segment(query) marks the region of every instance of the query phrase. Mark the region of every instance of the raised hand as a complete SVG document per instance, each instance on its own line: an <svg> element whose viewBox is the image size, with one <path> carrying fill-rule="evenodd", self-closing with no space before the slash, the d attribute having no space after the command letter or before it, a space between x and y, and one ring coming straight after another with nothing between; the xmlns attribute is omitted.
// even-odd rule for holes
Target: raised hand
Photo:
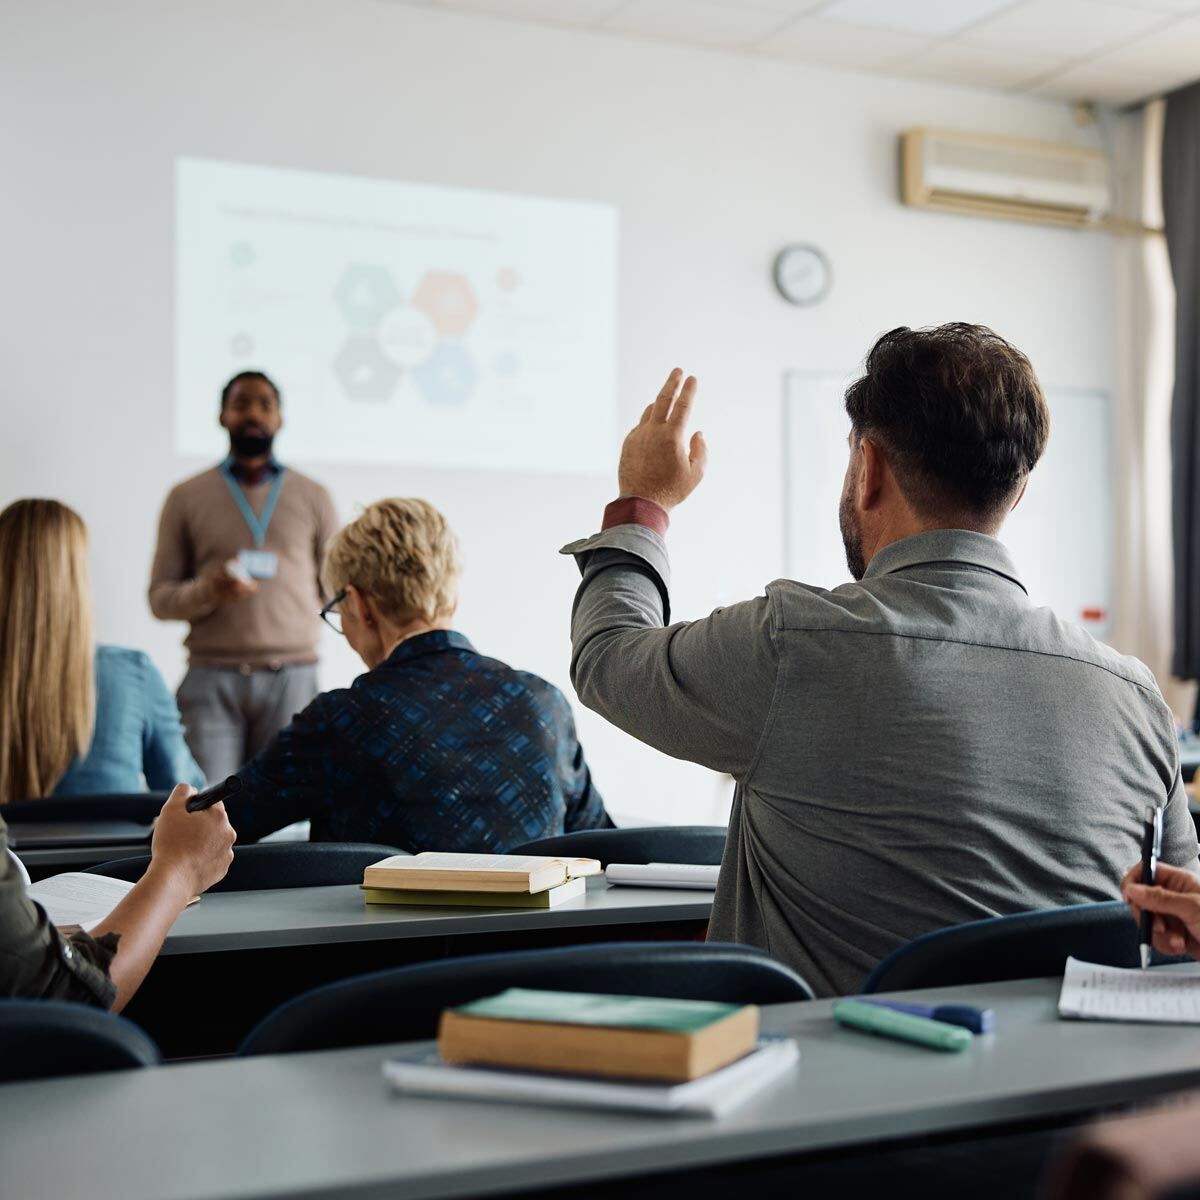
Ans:
<svg viewBox="0 0 1200 1200"><path fill-rule="evenodd" d="M622 447L618 475L621 496L637 496L655 502L668 511L687 498L703 478L707 460L707 447L702 433L697 432L687 439L687 423L698 385L694 375L684 379L682 369L675 368L671 373L655 401L646 408L639 423L627 436Z"/></svg>

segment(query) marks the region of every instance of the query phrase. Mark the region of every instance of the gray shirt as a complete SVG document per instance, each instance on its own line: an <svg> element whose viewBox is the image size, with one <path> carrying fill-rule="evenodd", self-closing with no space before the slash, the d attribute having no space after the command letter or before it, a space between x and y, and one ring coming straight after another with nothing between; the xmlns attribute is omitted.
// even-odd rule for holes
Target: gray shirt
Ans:
<svg viewBox="0 0 1200 1200"><path fill-rule="evenodd" d="M777 579L763 596L669 628L668 563L665 541L645 526L630 523L567 546L583 570L572 619L572 677L582 702L628 733L665 753L732 774L737 784L709 936L757 945L802 973L820 996L855 991L878 960L917 935L960 922L1045 907L1115 899L1123 872L1138 859L1143 808L1165 802L1163 861L1196 869L1197 842L1180 777L1174 721L1149 670L1030 601L1004 546L990 537L958 529L928 532L892 544L873 557L863 581L828 590Z"/></svg>

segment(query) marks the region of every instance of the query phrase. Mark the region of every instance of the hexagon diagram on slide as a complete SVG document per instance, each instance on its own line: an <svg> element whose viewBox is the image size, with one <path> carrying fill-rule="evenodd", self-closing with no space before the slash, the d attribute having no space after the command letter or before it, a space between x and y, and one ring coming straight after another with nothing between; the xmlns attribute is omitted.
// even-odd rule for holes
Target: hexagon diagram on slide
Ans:
<svg viewBox="0 0 1200 1200"><path fill-rule="evenodd" d="M353 264L345 270L333 290L334 299L348 324L356 330L370 330L377 327L385 313L400 303L401 297L389 271L382 266L367 264Z"/></svg>
<svg viewBox="0 0 1200 1200"><path fill-rule="evenodd" d="M384 354L375 340L369 337L352 337L343 346L334 359L333 370L347 396L354 400L385 401L391 397L402 374L402 369Z"/></svg>
<svg viewBox="0 0 1200 1200"><path fill-rule="evenodd" d="M461 337L467 332L478 312L478 304L474 293L466 277L462 273L436 270L426 274L412 297L413 306L427 313L432 320L439 334L444 337Z"/></svg>
<svg viewBox="0 0 1200 1200"><path fill-rule="evenodd" d="M438 345L428 360L411 371L412 380L424 395L429 403L441 406L453 406L465 403L475 386L477 379L476 368L469 354L460 344L453 342L443 342Z"/></svg>

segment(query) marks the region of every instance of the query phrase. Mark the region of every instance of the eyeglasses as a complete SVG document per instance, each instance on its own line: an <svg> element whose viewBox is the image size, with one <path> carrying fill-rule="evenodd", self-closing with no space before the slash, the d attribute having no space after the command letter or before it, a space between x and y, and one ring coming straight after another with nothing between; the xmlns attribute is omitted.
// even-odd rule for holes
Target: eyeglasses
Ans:
<svg viewBox="0 0 1200 1200"><path fill-rule="evenodd" d="M342 615L336 608L346 597L347 589L342 589L320 610L319 617L336 633L344 636L344 631L342 627Z"/></svg>

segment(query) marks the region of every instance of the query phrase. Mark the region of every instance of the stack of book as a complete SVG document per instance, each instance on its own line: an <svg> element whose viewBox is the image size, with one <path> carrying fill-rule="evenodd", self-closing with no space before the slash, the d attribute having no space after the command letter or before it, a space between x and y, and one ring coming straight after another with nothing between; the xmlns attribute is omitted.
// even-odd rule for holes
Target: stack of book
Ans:
<svg viewBox="0 0 1200 1200"><path fill-rule="evenodd" d="M468 854L426 852L412 856L402 855L387 858L364 869L363 886L366 904L549 908L583 895L586 876L600 874L600 863L594 859L517 855Z"/></svg>
<svg viewBox="0 0 1200 1200"><path fill-rule="evenodd" d="M436 1054L420 1048L384 1064L385 1077L400 1091L453 1095L721 1115L794 1066L799 1053L792 1039L760 1038L758 1008L712 1002L515 989L443 1013Z"/></svg>

